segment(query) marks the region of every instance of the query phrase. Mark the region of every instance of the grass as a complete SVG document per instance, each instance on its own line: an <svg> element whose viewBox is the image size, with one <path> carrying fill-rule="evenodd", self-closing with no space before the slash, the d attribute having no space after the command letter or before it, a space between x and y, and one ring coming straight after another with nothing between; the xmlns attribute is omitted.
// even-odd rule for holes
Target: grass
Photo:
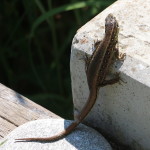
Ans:
<svg viewBox="0 0 150 150"><path fill-rule="evenodd" d="M69 65L71 42L78 28L79 28L101 11L111 4L115 0L109 0L105 1L99 0L88 0L84 1L74 0L54 1L50 0L45 1L37 0L28 1L24 0L23 1L15 0L12 1L8 0L1 0L0 11L0 26L1 30L0 43L0 65L1 69L0 76L0 82L33 100L43 106L61 116L68 119L72 118L73 111L71 88Z"/></svg>

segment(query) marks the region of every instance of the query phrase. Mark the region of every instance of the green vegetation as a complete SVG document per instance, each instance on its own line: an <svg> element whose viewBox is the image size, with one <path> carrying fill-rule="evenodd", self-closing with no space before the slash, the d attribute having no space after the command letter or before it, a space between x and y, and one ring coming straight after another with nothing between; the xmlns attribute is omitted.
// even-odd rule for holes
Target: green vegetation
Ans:
<svg viewBox="0 0 150 150"><path fill-rule="evenodd" d="M7 141L7 139L5 140L4 141L0 143L0 147L1 146Z"/></svg>
<svg viewBox="0 0 150 150"><path fill-rule="evenodd" d="M0 43L0 82L22 94L33 100L43 106L63 117L68 118L72 118L72 108L71 85L69 70L70 49L72 40L76 32L76 30L112 3L115 1L113 0L85 0L87 1L71 0L55 1L49 0L45 1L37 0L31 0L29 1L25 0L19 1L21 0L1 0L0 5L0 26L1 30Z"/></svg>

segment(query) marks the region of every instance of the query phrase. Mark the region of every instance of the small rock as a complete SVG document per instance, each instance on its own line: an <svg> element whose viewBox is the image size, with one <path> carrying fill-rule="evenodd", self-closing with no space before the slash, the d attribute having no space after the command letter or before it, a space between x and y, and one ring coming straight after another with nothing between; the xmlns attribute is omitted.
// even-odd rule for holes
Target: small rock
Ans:
<svg viewBox="0 0 150 150"><path fill-rule="evenodd" d="M72 121L70 121L62 119L41 119L43 120L38 120L29 122L22 125L14 130L4 139L0 141L0 150L112 150L111 146L109 144L102 135L93 129L82 124L79 125L72 133L57 141L53 142L15 142L15 139L19 138L34 137L49 137L55 134L57 134L66 128Z"/></svg>

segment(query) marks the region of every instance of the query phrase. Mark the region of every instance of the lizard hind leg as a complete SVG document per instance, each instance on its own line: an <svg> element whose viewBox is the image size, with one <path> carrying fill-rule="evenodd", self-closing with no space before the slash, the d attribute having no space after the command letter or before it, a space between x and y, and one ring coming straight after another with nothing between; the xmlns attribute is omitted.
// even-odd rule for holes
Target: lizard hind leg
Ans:
<svg viewBox="0 0 150 150"><path fill-rule="evenodd" d="M107 85L111 85L119 82L120 83L121 78L120 77L120 73L116 73L114 78L107 80L105 80L98 86L102 87Z"/></svg>
<svg viewBox="0 0 150 150"><path fill-rule="evenodd" d="M118 73L115 73L115 77L111 79L107 80L105 80L100 84L98 85L101 87L108 85L112 85L113 84L118 83L122 85L122 81L123 83L127 83L121 78L120 77L120 72L116 72Z"/></svg>

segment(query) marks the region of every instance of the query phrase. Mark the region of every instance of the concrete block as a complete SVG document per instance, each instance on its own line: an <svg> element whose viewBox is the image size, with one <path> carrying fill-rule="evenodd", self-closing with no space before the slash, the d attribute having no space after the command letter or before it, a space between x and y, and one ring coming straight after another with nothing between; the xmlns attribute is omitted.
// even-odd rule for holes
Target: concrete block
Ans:
<svg viewBox="0 0 150 150"><path fill-rule="evenodd" d="M150 80L150 15L149 17L150 9L150 0L138 0L134 1L128 0L120 0L115 3L105 10L79 29L73 40L72 44L71 55L71 60L70 64L72 84L73 99L74 103L75 113L79 113L86 102L88 97L89 93L85 71L85 63L84 59L85 55L91 56L94 50L94 42L98 40L102 40L104 35L104 21L107 15L111 13L115 16L118 22L120 27L119 38L119 51L127 54L125 61L116 61L112 69L113 72L120 72L120 77L124 82L119 83L112 85L110 85L100 88L98 95L97 101L94 107L84 121L89 125L97 128L106 135L116 140L120 143L129 146L135 150L139 150L143 149L145 150L150 149Z"/></svg>

